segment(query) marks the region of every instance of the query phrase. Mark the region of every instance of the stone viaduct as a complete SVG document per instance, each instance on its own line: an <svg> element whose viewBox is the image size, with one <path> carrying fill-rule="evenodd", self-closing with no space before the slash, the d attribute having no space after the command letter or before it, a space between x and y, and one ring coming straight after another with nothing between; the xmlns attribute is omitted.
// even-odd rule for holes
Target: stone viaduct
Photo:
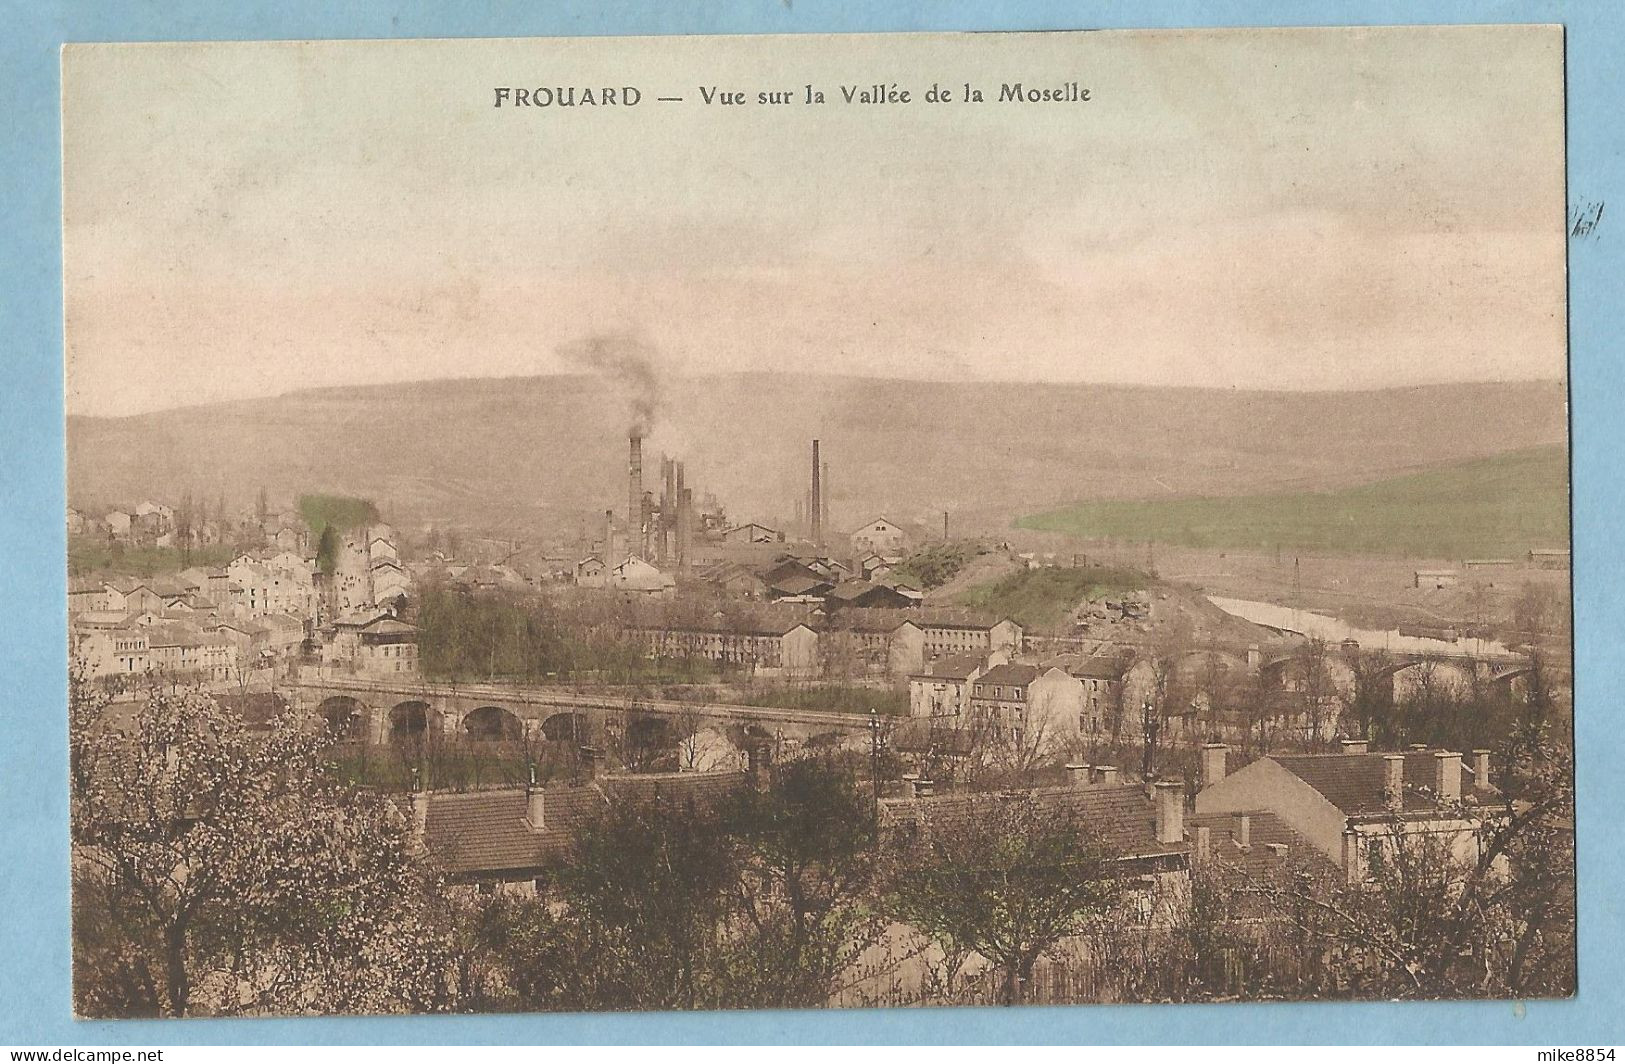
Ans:
<svg viewBox="0 0 1625 1064"><path fill-rule="evenodd" d="M282 687L296 708L352 739L376 743L421 741L434 738L475 740L549 740L579 743L611 726L646 730L651 738L675 736L681 728L706 728L760 738L776 737L804 741L818 734L844 740L868 735L869 719L863 714L716 703L675 702L502 684L453 684L411 679L382 679L308 675Z"/></svg>

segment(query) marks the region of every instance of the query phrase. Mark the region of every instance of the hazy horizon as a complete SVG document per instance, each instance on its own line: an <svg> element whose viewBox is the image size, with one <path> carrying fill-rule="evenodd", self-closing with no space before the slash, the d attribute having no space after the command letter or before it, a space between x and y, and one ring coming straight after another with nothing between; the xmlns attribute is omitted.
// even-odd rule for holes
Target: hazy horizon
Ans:
<svg viewBox="0 0 1625 1064"><path fill-rule="evenodd" d="M822 377L838 380L954 385L1025 386L1278 395L1348 394L1411 391L1420 389L1482 386L1553 385L1567 388L1567 376L1471 380L1458 379L1426 380L1385 386L1299 387L1248 387L1093 380L1022 380L991 378L916 377L800 368L789 370L755 369L727 369L671 374L665 382L757 375ZM561 370L547 373L426 377L382 382L354 382L304 386L260 394L232 396L198 402L179 402L126 413L90 413L66 411L69 419L113 420L206 407L261 402L323 393L444 384L470 384L557 379L585 380L599 376L591 371Z"/></svg>

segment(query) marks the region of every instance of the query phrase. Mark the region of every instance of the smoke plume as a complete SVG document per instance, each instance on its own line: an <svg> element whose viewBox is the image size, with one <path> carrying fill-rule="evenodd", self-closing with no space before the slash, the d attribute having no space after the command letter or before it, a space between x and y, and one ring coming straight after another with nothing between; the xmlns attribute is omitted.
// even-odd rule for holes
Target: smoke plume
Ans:
<svg viewBox="0 0 1625 1064"><path fill-rule="evenodd" d="M649 436L660 407L662 384L658 350L638 332L628 330L597 334L559 346L556 353L568 364L592 371L616 382L628 392L631 418L629 435Z"/></svg>

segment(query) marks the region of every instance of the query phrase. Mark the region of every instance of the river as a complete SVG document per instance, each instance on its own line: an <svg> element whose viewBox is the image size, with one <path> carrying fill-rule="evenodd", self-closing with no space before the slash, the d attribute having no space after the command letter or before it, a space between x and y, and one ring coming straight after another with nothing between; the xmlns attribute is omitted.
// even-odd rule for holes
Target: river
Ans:
<svg viewBox="0 0 1625 1064"><path fill-rule="evenodd" d="M1409 655L1488 659L1517 657L1498 641L1464 637L1454 642L1435 638L1405 635L1394 629L1384 630L1357 628L1337 618L1314 612L1270 603L1208 595L1208 600L1224 612L1256 624L1338 643L1352 639L1365 648L1382 648L1392 653Z"/></svg>

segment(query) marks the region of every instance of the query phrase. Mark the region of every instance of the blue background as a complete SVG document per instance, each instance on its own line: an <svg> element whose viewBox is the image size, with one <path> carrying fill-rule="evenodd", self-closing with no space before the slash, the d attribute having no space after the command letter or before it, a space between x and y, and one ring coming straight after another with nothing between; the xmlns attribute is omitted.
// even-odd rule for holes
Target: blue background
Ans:
<svg viewBox="0 0 1625 1064"><path fill-rule="evenodd" d="M1616 417L1624 374L1616 354L1625 236L1609 211L1593 239L1571 241L1570 276L1580 868L1580 996L1573 1001L1512 1003L1144 1006L791 1013L193 1021L77 1022L70 1019L65 704L65 574L59 198L58 46L65 41L346 38L1031 29L1273 24L1334 25L1436 22L1562 22L1567 30L1570 204L1611 198L1625 136L1625 86L1618 63L1625 50L1625 16L1612 2L1230 2L909 3L868 8L787 0L680 5L651 0L593 3L445 5L364 0L223 5L202 1L101 5L0 1L0 202L6 218L0 237L0 621L0 1044L669 1042L1325 1042L1591 1044L1624 1041L1625 932L1617 899L1622 870L1620 814L1625 768L1618 714L1623 670L1610 651L1625 618L1619 571L1622 485L1615 456L1625 451L1625 431Z"/></svg>

